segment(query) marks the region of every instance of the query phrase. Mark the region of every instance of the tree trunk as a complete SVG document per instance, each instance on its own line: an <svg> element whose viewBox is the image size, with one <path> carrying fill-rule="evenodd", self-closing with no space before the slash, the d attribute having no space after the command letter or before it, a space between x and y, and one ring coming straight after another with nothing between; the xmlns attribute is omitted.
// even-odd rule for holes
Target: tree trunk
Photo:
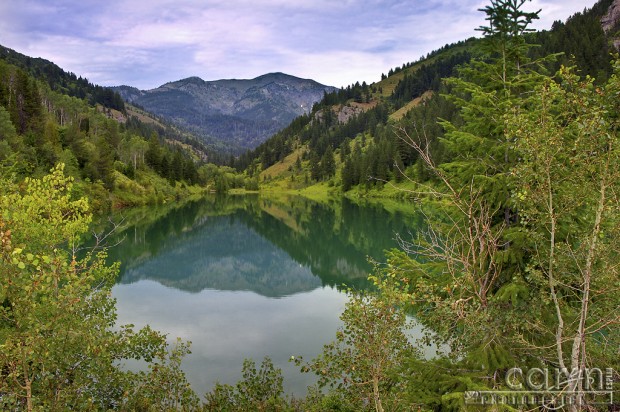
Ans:
<svg viewBox="0 0 620 412"><path fill-rule="evenodd" d="M384 412L381 401L379 391L379 379L377 375L373 376L373 394L375 403L375 407L377 412Z"/></svg>

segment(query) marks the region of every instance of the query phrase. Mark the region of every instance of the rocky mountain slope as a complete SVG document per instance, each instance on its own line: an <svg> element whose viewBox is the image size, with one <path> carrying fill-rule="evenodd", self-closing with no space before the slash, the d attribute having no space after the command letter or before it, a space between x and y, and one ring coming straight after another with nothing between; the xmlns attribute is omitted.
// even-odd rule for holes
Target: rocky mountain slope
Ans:
<svg viewBox="0 0 620 412"><path fill-rule="evenodd" d="M144 91L132 87L122 86L113 88L128 102L141 107L153 113L187 128L215 147L237 153L253 148L287 125L295 118L310 111L313 104L322 99L324 93L334 91L334 87L326 86L311 80L299 78L281 73L271 73L249 80L230 80L204 81L196 76L165 84L155 89Z"/></svg>

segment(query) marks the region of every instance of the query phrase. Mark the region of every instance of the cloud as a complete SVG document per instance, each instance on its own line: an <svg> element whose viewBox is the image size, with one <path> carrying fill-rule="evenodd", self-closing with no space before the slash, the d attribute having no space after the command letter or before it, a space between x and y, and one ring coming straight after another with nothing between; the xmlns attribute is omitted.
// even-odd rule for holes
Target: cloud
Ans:
<svg viewBox="0 0 620 412"><path fill-rule="evenodd" d="M336 2L324 0L306 1L270 0L152 0L147 4L137 0L83 0L79 2L68 0L23 0L17 8L6 2L0 3L0 43L25 54L48 59L66 69L102 85L130 84L142 88L153 88L166 82L194 75L209 80L223 78L250 78L271 71L280 71L317 80L329 85L344 86L358 81L375 82L382 72L416 59L441 46L479 34L474 29L484 23L484 14L476 11L488 3L481 0L350 0ZM582 0L534 0L526 5L531 10L544 9L536 28L549 28L554 19L563 19L583 9Z"/></svg>

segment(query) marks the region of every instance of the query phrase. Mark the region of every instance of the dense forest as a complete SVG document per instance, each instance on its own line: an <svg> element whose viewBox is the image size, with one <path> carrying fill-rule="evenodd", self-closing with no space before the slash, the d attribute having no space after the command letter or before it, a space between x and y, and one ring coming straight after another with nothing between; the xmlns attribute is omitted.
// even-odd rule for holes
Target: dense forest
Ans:
<svg viewBox="0 0 620 412"><path fill-rule="evenodd" d="M69 96L87 100L91 105L100 104L108 108L125 112L125 105L120 95L107 88L92 84L86 79L77 76L73 73L67 73L59 67L51 62L40 58L33 58L23 55L0 45L0 58L7 63L19 68L36 78L45 81L52 90L65 94Z"/></svg>
<svg viewBox="0 0 620 412"><path fill-rule="evenodd" d="M489 24L479 28L483 37L451 45L391 72L377 84L355 84L324 96L309 115L301 116L258 148L222 166L205 163L196 146L176 138L184 132L136 117L116 96L70 74L47 70L39 60L16 61L11 51L0 62L0 398L4 410L131 410L304 411L617 410L620 363L620 254L620 200L620 62L599 22L612 0L605 0L542 33L528 29L539 13L522 11L525 0L494 0L482 10ZM180 366L190 344L167 345L164 333L115 324L116 314L110 291L119 267L105 264L105 235L98 235L89 250L79 249L95 210L173 200L209 189L276 187L273 179L291 187L318 185L347 196L387 196L387 188L424 214L427 228L413 239L399 238L399 248L390 251L369 277L376 287L364 293L352 291L341 318L343 326L316 359L290 358L303 372L317 375L317 384L300 400L284 396L282 372L266 357L259 366L247 359L237 385L218 384L201 399L190 387ZM425 359L407 334L411 314L429 331L422 343L440 347L436 358ZM146 367L137 373L118 366L126 359L140 360Z"/></svg>

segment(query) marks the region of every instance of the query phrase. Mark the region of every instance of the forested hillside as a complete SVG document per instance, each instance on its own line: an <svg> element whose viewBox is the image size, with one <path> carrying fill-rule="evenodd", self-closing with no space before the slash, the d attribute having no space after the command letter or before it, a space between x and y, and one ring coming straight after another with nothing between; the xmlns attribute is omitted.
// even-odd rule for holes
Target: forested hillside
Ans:
<svg viewBox="0 0 620 412"><path fill-rule="evenodd" d="M407 177L419 182L430 178L417 153L399 139L395 130L422 127L429 150L438 164L450 161L456 154L440 143L444 130L435 119L458 122L459 114L450 95L454 86L443 81L452 76L467 76L467 70L458 68L473 59L488 59L488 49L481 40L473 38L435 50L416 62L411 62L390 70L380 82L369 85L358 83L326 95L323 100L315 105L311 114L302 116L254 150L240 156L235 165L238 170L247 170L250 175L262 172L261 180L280 180L279 188L298 189L325 182L346 192L359 186L362 192L374 187L382 187L386 181L400 181ZM563 65L576 65L581 76L591 75L600 84L611 75L610 53L615 52L612 45L615 29L603 30L601 21L613 0L603 0L581 13L577 13L565 22L556 21L549 31L525 33L526 43L536 46L527 48L528 57L534 61L555 54L556 58L537 63L543 65L546 73L553 74ZM270 170L277 162L287 165Z"/></svg>
<svg viewBox="0 0 620 412"><path fill-rule="evenodd" d="M86 99L91 105L100 104L110 109L114 109L125 112L125 105L120 95L107 88L91 84L87 79L77 76L73 73L68 73L55 64L44 59L29 57L8 48L0 46L0 59L23 70L34 77L41 80L45 81L52 90L74 97L81 99Z"/></svg>
<svg viewBox="0 0 620 412"><path fill-rule="evenodd" d="M525 0L493 0L482 11L487 19L480 38L449 45L416 62L392 70L377 84L358 83L324 96L323 100L255 150L233 160L244 176L227 167L203 164L193 144L179 142L178 133L133 108L105 106L95 100L96 89L70 75L52 75L53 81L23 65L0 61L0 410L252 411L514 411L518 410L609 411L619 410L620 284L620 57L612 53L616 24L604 31L600 22L613 0L605 0L540 34L528 29L539 13L522 11ZM308 189L352 197L402 197L404 206L419 211L425 222L414 234L397 233L398 248L386 251L385 262L376 263L369 278L376 288L364 291L350 290L337 333L314 359L304 359L291 348L291 363L318 379L302 399L284 395L282 372L266 357L260 365L246 359L238 384L218 384L202 397L193 392L180 366L190 343L169 343L163 333L119 324L111 291L119 267L106 265L105 235L95 235L94 246L84 250L80 244L90 227L93 210L179 199L207 188L225 191L233 185L260 189L264 191ZM420 341L411 340L412 318L426 329ZM140 372L123 367L128 359L145 366ZM437 349L435 358L421 354L426 345ZM309 247L297 235L288 246ZM339 236L356 236L342 228Z"/></svg>
<svg viewBox="0 0 620 412"><path fill-rule="evenodd" d="M67 174L75 178L76 188L91 199L92 208L99 211L135 205L164 202L206 188L224 190L229 187L246 185L247 181L235 179L229 168L221 168L207 162L223 161L218 154L207 148L191 135L167 124L147 113L124 104L119 95L108 89L92 85L86 80L65 72L53 63L40 59L33 59L3 47L0 57L0 165L3 175L16 180L44 175L58 163L63 163Z"/></svg>

